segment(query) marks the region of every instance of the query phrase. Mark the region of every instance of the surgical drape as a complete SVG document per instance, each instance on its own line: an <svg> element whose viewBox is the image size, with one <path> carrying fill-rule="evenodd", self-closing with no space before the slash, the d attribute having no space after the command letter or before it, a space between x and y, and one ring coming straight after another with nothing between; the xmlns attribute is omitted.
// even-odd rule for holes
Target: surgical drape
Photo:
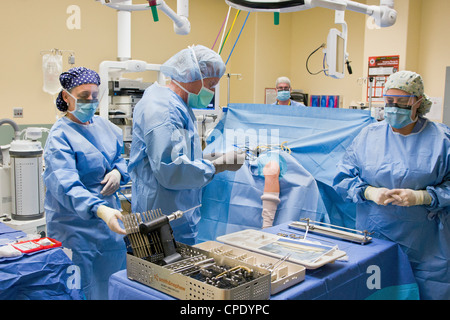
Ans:
<svg viewBox="0 0 450 320"><path fill-rule="evenodd" d="M277 211L276 224L286 220L281 219L297 219L301 217L308 217L354 228L355 206L344 202L332 188L332 180L335 174L336 164L341 158L347 147L363 127L375 121L367 111L320 108L250 104L230 104L226 113L208 138L208 145L204 152L224 152L234 145L255 147L254 143L263 145L286 142L292 153L281 152L288 164L288 170L280 181L280 195L281 201L278 209L290 213L286 214ZM264 185L264 178L257 176L258 169L248 161L239 171L219 173L203 191L202 219L200 223L201 233L199 237L206 241L228 232L240 230L244 228L260 228L262 224L261 219L261 197ZM309 195L320 192L319 198L309 197L310 201L303 203L307 198L308 192L302 194L301 190L309 190Z"/></svg>

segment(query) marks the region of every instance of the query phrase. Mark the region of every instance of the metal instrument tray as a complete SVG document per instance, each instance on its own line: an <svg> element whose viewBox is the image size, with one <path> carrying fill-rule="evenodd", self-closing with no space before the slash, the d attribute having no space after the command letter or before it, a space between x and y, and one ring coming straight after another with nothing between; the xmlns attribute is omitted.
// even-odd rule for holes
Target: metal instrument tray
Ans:
<svg viewBox="0 0 450 320"><path fill-rule="evenodd" d="M302 265L308 269L316 269L326 264L331 263L342 257L346 256L346 252L340 250L335 246L327 246L310 241L300 240L293 240L265 232L252 229L247 229L218 237L216 240L220 242L248 250L280 259L289 254L288 261Z"/></svg>
<svg viewBox="0 0 450 320"><path fill-rule="evenodd" d="M272 295L280 292L303 281L305 277L305 267L297 264L264 255L214 241L207 241L196 245L194 247L203 249L209 252L213 252L221 255L227 257L250 264L254 266L258 266L266 269L271 272L271 293Z"/></svg>
<svg viewBox="0 0 450 320"><path fill-rule="evenodd" d="M136 281L172 296L179 299L188 300L262 300L269 299L270 295L270 287L271 273L266 269L262 268L218 254L190 246L181 243L177 243L177 249L184 259L177 262L162 266L141 258L136 257L130 253L127 254L127 277L132 280ZM253 279L242 284L231 288L219 288L215 286L204 282L176 271L182 268L183 265L192 264L190 259L198 258L207 260L213 258L218 265L232 268L236 267L251 268L253 275Z"/></svg>

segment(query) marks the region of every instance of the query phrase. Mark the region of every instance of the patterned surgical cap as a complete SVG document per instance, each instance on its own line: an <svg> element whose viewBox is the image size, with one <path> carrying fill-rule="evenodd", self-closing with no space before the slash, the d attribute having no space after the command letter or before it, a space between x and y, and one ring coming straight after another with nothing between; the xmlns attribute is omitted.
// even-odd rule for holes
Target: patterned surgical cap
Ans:
<svg viewBox="0 0 450 320"><path fill-rule="evenodd" d="M421 104L417 111L419 115L424 115L430 111L432 104L431 100L428 97L424 92L424 86L422 78L419 74L411 71L399 71L399 72L392 74L388 79L385 85L385 92L390 89L398 89L406 92L417 97L423 97Z"/></svg>
<svg viewBox="0 0 450 320"><path fill-rule="evenodd" d="M61 84L63 88L69 91L73 88L85 84L93 84L100 85L100 78L96 71L83 67L75 67L61 74L59 78ZM59 110L63 112L67 111L68 106L62 97L62 90L58 95L56 101L56 105Z"/></svg>

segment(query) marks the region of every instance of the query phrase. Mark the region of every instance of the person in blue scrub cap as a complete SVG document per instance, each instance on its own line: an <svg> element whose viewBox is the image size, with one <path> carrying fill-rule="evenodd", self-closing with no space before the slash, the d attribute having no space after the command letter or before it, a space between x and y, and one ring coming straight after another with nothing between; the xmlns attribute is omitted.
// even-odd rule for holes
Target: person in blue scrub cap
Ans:
<svg viewBox="0 0 450 320"><path fill-rule="evenodd" d="M301 106L305 106L304 104L291 99L291 92L292 92L290 79L284 76L282 77L277 78L276 83L277 98L275 103L272 104L277 105L284 105Z"/></svg>
<svg viewBox="0 0 450 320"><path fill-rule="evenodd" d="M431 109L431 102L425 93L422 78L416 73L408 71L401 71L389 76L385 86L385 120L368 126L356 137L337 167L337 174L334 180L334 187L344 198L357 204L356 229L372 231L376 237L397 242L408 256L418 285L421 299L450 299L450 274L449 270L450 248L450 229L449 225L450 197L450 130L446 125L428 120L425 115Z"/></svg>
<svg viewBox="0 0 450 320"><path fill-rule="evenodd" d="M142 98L135 107L133 117L133 135L128 169L132 180L132 211L137 213L160 208L163 214L168 215L178 210L185 211L200 204L202 187L208 184L216 174L225 170L238 170L245 161L245 154L235 150L220 154L202 156L201 142L198 135L196 118L193 110L206 108L213 98L216 86L225 72L225 64L217 53L201 45L196 45L182 50L167 60L161 67L161 72L172 80L165 86L155 83L146 89ZM198 224L200 217L200 208L186 212L181 218L171 222L175 240L190 245L195 243L198 230Z"/></svg>
<svg viewBox="0 0 450 320"><path fill-rule="evenodd" d="M63 246L71 250L73 263L80 268L81 273L73 276L81 278L81 285L87 299L108 299L108 281L111 274L126 267L126 251L123 236L125 231L119 222L121 219L120 202L115 193L121 185L125 184L130 180L125 161L121 156L122 146L122 131L109 121L93 114L98 106L98 100L100 80L99 76L95 71L82 67L77 67L61 74L60 79L62 89L56 100L56 107L66 114L52 126L44 148L45 171L43 175L46 188L45 206L48 236L62 242Z"/></svg>

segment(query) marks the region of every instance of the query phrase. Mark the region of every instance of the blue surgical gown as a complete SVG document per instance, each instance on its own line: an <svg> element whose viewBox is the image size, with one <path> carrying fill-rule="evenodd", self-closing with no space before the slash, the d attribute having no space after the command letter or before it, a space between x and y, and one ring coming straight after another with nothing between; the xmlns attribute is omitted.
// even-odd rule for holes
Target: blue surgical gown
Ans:
<svg viewBox="0 0 450 320"><path fill-rule="evenodd" d="M202 151L194 113L177 94L168 88L155 83L146 90L142 98L134 109L133 120L133 134L129 165L128 169L132 180L132 211L137 213L160 209L163 214L167 215L179 210L185 210L201 204L201 189L211 181L215 173L215 169L211 161L202 159ZM172 221L171 224L176 240L186 244L194 244L197 235L200 216L200 210L196 209L185 213L182 218Z"/></svg>
<svg viewBox="0 0 450 320"><path fill-rule="evenodd" d="M334 180L334 187L344 198L357 204L356 228L360 230L370 230L377 237L397 242L409 257L420 291L421 299L450 299L450 272L449 268L450 246L449 210L450 206L450 131L447 126L420 118L413 133L405 136L394 132L385 121L373 124L363 129L355 139L338 165L337 175ZM381 206L364 198L364 189L370 185L376 187L384 187L389 189L400 188L429 191L433 202L429 205L405 207L391 205Z"/></svg>
<svg viewBox="0 0 450 320"><path fill-rule="evenodd" d="M291 102L290 106L294 106L295 107L300 106L305 107L305 105L304 104L291 99L290 102ZM273 103L273 105L278 105L278 102L274 102L276 103ZM284 105L280 105L281 107Z"/></svg>
<svg viewBox="0 0 450 320"><path fill-rule="evenodd" d="M104 196L99 193L104 186L101 182L105 174L116 168L121 174L121 184L128 183L129 177L125 161L121 156L123 142L121 130L110 122L95 115L90 124L84 125L76 123L65 117L58 120L52 127L46 142L44 151L45 169L43 176L46 187L45 206L48 233L50 237L62 242L63 246L72 250L72 261L81 268L81 279L82 287L87 299L107 299L107 288L109 276L113 273L125 268L126 252L123 236L111 231L103 220L97 217L96 213L99 205L103 205L119 209L121 204L116 195Z"/></svg>

